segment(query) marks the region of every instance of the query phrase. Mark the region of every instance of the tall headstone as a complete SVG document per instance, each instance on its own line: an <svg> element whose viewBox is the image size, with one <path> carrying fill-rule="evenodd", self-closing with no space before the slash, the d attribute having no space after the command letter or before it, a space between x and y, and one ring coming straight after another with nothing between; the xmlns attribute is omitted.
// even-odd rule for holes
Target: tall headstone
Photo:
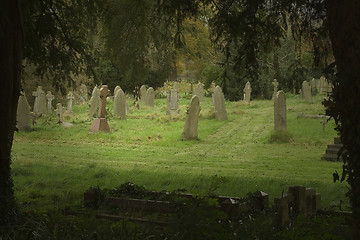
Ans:
<svg viewBox="0 0 360 240"><path fill-rule="evenodd" d="M285 95L283 91L278 91L274 99L274 130L276 131L282 129L287 129L286 107L286 99Z"/></svg>
<svg viewBox="0 0 360 240"><path fill-rule="evenodd" d="M18 102L17 113L17 129L20 131L29 131L31 130L30 119L30 106L28 102L24 92L21 92L20 95Z"/></svg>
<svg viewBox="0 0 360 240"><path fill-rule="evenodd" d="M38 86L36 91L32 93L32 96L36 97L35 98L33 112L36 113L47 113L46 98L45 92L42 90L42 86Z"/></svg>
<svg viewBox="0 0 360 240"><path fill-rule="evenodd" d="M186 112L186 118L184 128L182 135L182 139L187 140L194 140L198 138L198 124L200 109L201 111L200 103L199 99L197 95L193 95L195 96L192 96L191 100Z"/></svg>
<svg viewBox="0 0 360 240"><path fill-rule="evenodd" d="M326 80L324 76L321 76L320 79L320 88L319 92L320 94L324 94L325 92L326 85L325 87L326 83Z"/></svg>
<svg viewBox="0 0 360 240"><path fill-rule="evenodd" d="M279 86L277 79L273 79L275 80L272 82L272 84L274 87L272 99L274 99L277 93L278 89L278 84Z"/></svg>
<svg viewBox="0 0 360 240"><path fill-rule="evenodd" d="M87 102L88 100L88 91L87 87L84 83L80 85L79 90L79 100L80 104L83 104Z"/></svg>
<svg viewBox="0 0 360 240"><path fill-rule="evenodd" d="M314 77L311 82L311 92L312 96L316 96L317 94L317 92L316 81Z"/></svg>
<svg viewBox="0 0 360 240"><path fill-rule="evenodd" d="M227 120L227 112L225 106L225 100L224 95L221 88L218 86L216 86L215 89L213 97L213 99L215 110L215 118L220 121Z"/></svg>
<svg viewBox="0 0 360 240"><path fill-rule="evenodd" d="M200 102L202 102L204 97L204 91L203 86L201 82L199 82L196 87L193 93L193 97L194 95L198 96Z"/></svg>
<svg viewBox="0 0 360 240"><path fill-rule="evenodd" d="M93 118L95 114L97 114L99 108L101 103L100 93L98 88L96 85L93 90L92 95L90 100L89 117L90 121Z"/></svg>
<svg viewBox="0 0 360 240"><path fill-rule="evenodd" d="M154 105L155 92L153 88L151 87L146 91L145 100L145 105L151 107L155 106Z"/></svg>
<svg viewBox="0 0 360 240"><path fill-rule="evenodd" d="M243 91L244 93L244 101L249 104L251 99L251 91L252 91L250 82L248 81L245 86Z"/></svg>
<svg viewBox="0 0 360 240"><path fill-rule="evenodd" d="M140 88L140 99L143 103L144 101L145 103L146 95L147 90L145 85L142 85Z"/></svg>
<svg viewBox="0 0 360 240"><path fill-rule="evenodd" d="M75 97L73 93L73 91L69 91L68 95L67 93L67 98L68 102L67 105L67 111L71 113L72 113L72 109L73 101L75 98Z"/></svg>
<svg viewBox="0 0 360 240"><path fill-rule="evenodd" d="M124 93L122 89L118 89L114 98L114 115L121 118L122 119L126 119L126 98Z"/></svg>
<svg viewBox="0 0 360 240"><path fill-rule="evenodd" d="M178 82L174 82L173 89L175 89L178 93L179 91L179 83Z"/></svg>
<svg viewBox="0 0 360 240"><path fill-rule="evenodd" d="M46 96L47 100L47 110L48 114L51 114L52 112L52 102L55 98L55 96L50 92L52 91L48 91Z"/></svg>
<svg viewBox="0 0 360 240"><path fill-rule="evenodd" d="M179 93L176 89L172 89L168 91L167 96L167 115L169 115L178 114L179 112L179 106L178 108L179 102Z"/></svg>
<svg viewBox="0 0 360 240"><path fill-rule="evenodd" d="M312 98L311 89L307 81L303 81L302 86L302 90L301 92L304 99L308 102L312 102Z"/></svg>
<svg viewBox="0 0 360 240"><path fill-rule="evenodd" d="M108 124L106 117L105 119L106 109L106 99L109 94L110 94L110 90L108 90L108 86L107 85L103 85L100 90L101 105L99 111L99 117L94 119L92 124L90 127L89 132L93 132L92 133L101 131L106 132L110 132L110 128Z"/></svg>
<svg viewBox="0 0 360 240"><path fill-rule="evenodd" d="M55 113L58 117L58 122L59 124L63 123L63 115L65 111L65 107L63 107L61 103L57 103Z"/></svg>
<svg viewBox="0 0 360 240"><path fill-rule="evenodd" d="M121 87L117 85L114 90L113 95L115 96L117 92L117 91L121 89Z"/></svg>

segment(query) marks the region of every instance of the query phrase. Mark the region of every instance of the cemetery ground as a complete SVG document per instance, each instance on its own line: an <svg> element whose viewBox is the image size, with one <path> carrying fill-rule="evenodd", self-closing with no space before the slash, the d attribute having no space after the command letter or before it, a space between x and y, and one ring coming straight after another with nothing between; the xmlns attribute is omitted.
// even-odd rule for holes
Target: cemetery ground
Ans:
<svg viewBox="0 0 360 240"><path fill-rule="evenodd" d="M111 129L110 133L89 134L88 105L75 105L73 109L74 115L65 116L64 120L74 125L66 129L56 123L56 116L45 115L38 119L31 132L15 132L12 154L12 171L15 195L22 210L42 212L82 207L83 192L91 187L114 188L128 181L154 191L184 189L189 193L206 195L213 194L225 196L244 197L247 193L262 190L270 195L270 203L293 185L301 185L313 188L321 195L322 207L326 209L346 209L348 206L346 197L347 187L346 183L333 182L332 174L336 171L341 173L342 163L321 160L327 146L336 135L332 119L327 123L323 132L322 119L298 118L298 112L315 115L324 113L324 107L320 104L324 96L315 96L312 103L307 103L297 95L287 94L287 122L292 138L288 143L268 142L273 131L273 100L253 100L249 105L242 102L226 102L228 121L217 121L214 117L214 110L211 97L205 97L202 103L198 131L199 140L181 141L181 134L184 128L185 112L191 96L181 94L179 104L180 114L172 117L166 115L166 98L155 99L155 106L151 108L140 104L140 109L135 109L129 100L130 110L125 121L112 116L113 108L112 101L107 102L107 118Z"/></svg>

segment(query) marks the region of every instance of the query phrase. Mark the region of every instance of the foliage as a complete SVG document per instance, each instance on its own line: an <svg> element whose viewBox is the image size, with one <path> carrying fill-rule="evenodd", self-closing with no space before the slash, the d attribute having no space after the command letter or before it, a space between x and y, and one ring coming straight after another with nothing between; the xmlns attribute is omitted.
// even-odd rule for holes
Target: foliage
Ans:
<svg viewBox="0 0 360 240"><path fill-rule="evenodd" d="M293 136L289 131L284 129L280 129L280 130L275 131L271 134L269 139L269 143L286 143L291 141L292 139L293 141Z"/></svg>

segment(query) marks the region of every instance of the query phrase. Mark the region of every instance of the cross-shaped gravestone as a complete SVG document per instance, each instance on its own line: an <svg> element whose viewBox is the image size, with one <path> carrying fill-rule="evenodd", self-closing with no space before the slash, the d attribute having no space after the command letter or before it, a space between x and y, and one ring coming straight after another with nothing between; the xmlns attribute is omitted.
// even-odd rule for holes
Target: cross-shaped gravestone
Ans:
<svg viewBox="0 0 360 240"><path fill-rule="evenodd" d="M46 96L47 100L47 108L48 114L51 114L52 112L52 102L55 98L55 96L50 92L52 91L48 91Z"/></svg>
<svg viewBox="0 0 360 240"><path fill-rule="evenodd" d="M272 82L272 84L274 87L274 89L272 98L273 100L276 95L278 90L278 84L279 86L277 79L273 79L275 80Z"/></svg>
<svg viewBox="0 0 360 240"><path fill-rule="evenodd" d="M55 112L58 117L58 121L59 125L61 123L63 123L63 114L65 110L65 106L64 108L61 103L57 103L57 110L56 108Z"/></svg>
<svg viewBox="0 0 360 240"><path fill-rule="evenodd" d="M99 111L99 118L105 118L106 110L106 99L109 94L110 96L110 90L109 90L107 85L103 85L101 89L100 90L101 105Z"/></svg>
<svg viewBox="0 0 360 240"><path fill-rule="evenodd" d="M33 111L36 113L44 113L44 115L47 111L46 102L46 96L44 91L43 91L41 86L38 86L36 92L35 90L32 94L35 98Z"/></svg>
<svg viewBox="0 0 360 240"><path fill-rule="evenodd" d="M70 112L72 112L72 104L75 97L74 96L73 92L72 91L68 91L70 92L67 94L68 103L67 106L67 110Z"/></svg>

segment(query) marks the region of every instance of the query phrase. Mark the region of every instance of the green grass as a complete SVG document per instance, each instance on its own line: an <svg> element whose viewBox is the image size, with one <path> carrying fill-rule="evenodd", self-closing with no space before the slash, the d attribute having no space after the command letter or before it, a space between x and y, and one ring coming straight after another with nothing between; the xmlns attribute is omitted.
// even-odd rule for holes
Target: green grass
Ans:
<svg viewBox="0 0 360 240"><path fill-rule="evenodd" d="M121 120L112 116L113 104L108 100L108 120L112 133L87 134L91 123L88 119L88 105L74 106L75 116L65 117L75 126L67 128L57 125L55 116L43 116L34 127L34 131L16 133L14 137L12 170L15 194L21 205L26 209L46 210L81 204L83 192L91 186L106 188L116 187L128 180L152 190L166 190L185 189L192 193L207 193L211 187L214 176L225 177L228 181L216 190L215 194L233 196L243 196L249 192L261 190L270 194L271 199L279 195L291 185L303 185L314 188L322 194L323 205L327 207L338 204L344 197L347 187L345 183L332 183L332 173L336 170L341 173L342 164L338 162L328 162L320 159L327 145L332 142L335 134L333 121L329 121L324 132L319 119L311 119L297 118L297 113L314 114L324 113L320 95L314 98L314 103L307 103L294 95L287 95L287 104L288 130L293 135L289 143L268 143L273 130L273 102L268 100L256 100L247 105L241 102L226 102L229 120L220 122L215 119L211 98L205 98L200 115L198 141L184 141L180 139L184 126L185 112L189 102L188 95L180 99L180 115L172 118L166 116L166 99L155 99L155 108L149 108L142 105L137 109L131 108L126 120Z"/></svg>

